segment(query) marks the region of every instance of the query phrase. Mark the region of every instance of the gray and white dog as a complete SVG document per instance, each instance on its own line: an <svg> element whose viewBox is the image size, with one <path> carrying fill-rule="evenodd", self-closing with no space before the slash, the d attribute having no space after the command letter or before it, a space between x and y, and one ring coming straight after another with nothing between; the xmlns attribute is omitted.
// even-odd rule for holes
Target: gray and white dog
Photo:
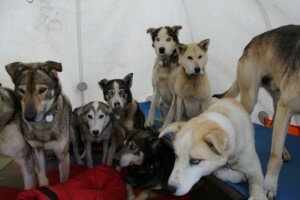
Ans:
<svg viewBox="0 0 300 200"><path fill-rule="evenodd" d="M109 142L111 138L112 127L113 123L112 118L112 108L106 104L102 102L98 102L94 101L87 104L83 106L76 108L73 112L75 119L77 127L83 139L85 147L85 153L87 161L87 165L89 168L93 168L92 151L91 146L93 142L103 142L103 147L102 164L106 164L111 165L114 152L108 151L109 146Z"/></svg>
<svg viewBox="0 0 300 200"><path fill-rule="evenodd" d="M21 103L22 111L22 126L25 139L33 149L36 158L38 163L36 167L40 186L48 185L48 180L45 173L46 171L45 154L44 156L45 150L50 150L54 152L59 161L59 165L60 181L67 181L69 174L69 166L70 162L69 155L69 151L70 131L72 131L70 126L72 110L70 102L67 98L61 91L61 87L57 73L62 71L62 67L61 63L50 61L42 63L29 63L15 62L5 66L8 73L10 75L15 86L15 92Z"/></svg>
<svg viewBox="0 0 300 200"><path fill-rule="evenodd" d="M3 88L0 83L0 155L8 156L12 158L16 163L18 163L21 169L24 181L24 188L29 189L33 188L35 184L34 160L32 155L32 151L30 147L26 142L22 134L21 125L21 105L13 91L7 88Z"/></svg>

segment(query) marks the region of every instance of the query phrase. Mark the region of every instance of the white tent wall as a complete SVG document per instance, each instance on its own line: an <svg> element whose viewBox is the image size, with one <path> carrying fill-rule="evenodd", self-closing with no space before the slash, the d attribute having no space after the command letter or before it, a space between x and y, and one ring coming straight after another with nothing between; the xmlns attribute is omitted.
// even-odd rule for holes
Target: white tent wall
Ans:
<svg viewBox="0 0 300 200"><path fill-rule="evenodd" d="M158 27L164 25L182 25L183 27L179 34L180 41L186 43L199 41L209 37L211 41L209 48L209 58L207 69L211 84L213 93L226 91L235 78L237 61L246 45L254 36L267 30L268 27L268 17L272 28L291 23L300 24L300 1L294 0L283 1L277 0L273 1L269 0L230 0L224 1L212 0L208 1L186 0L145 0L141 1L131 0L100 1L94 0L77 0L80 4L80 12L77 13L81 20L83 79L88 85L88 89L85 93L85 102L93 100L102 100L102 93L97 83L104 78L121 78L130 72L134 72L134 78L132 91L135 98L139 101L144 101L146 97L152 93L151 76L155 56L150 37L145 31L150 27ZM63 63L63 71L60 75L64 91L70 98L75 107L81 104L80 93L75 89L80 80L78 61L76 21L76 1L33 0L32 4L24 0L2 0L0 4L0 65L3 66L14 61L33 62L38 61L55 60ZM253 114L253 118L257 123L257 113L262 110L272 113L272 106L270 97L264 91L260 91L258 103ZM0 67L0 81L3 85L13 87L11 82L3 67ZM264 14L265 9L267 18Z"/></svg>

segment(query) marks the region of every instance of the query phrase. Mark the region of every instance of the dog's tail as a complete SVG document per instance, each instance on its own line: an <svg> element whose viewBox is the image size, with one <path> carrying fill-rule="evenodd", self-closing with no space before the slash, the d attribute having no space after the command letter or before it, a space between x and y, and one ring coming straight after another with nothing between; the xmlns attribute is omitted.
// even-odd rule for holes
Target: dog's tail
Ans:
<svg viewBox="0 0 300 200"><path fill-rule="evenodd" d="M225 92L221 94L214 94L213 97L219 98L230 97L235 98L239 93L239 88L237 80L235 80L229 89Z"/></svg>

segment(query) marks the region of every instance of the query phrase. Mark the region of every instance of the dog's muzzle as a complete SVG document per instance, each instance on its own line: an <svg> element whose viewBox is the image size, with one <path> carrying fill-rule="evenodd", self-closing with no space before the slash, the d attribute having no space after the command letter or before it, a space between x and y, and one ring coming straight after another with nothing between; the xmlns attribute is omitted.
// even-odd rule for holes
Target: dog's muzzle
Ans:
<svg viewBox="0 0 300 200"><path fill-rule="evenodd" d="M167 188L168 192L171 192L169 193L174 194L176 192L177 188L176 187L172 185L168 185Z"/></svg>

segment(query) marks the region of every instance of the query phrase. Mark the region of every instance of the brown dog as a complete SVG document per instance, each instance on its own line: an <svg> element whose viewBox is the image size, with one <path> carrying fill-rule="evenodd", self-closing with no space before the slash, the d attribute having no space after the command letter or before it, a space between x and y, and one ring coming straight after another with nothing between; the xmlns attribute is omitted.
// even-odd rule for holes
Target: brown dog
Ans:
<svg viewBox="0 0 300 200"><path fill-rule="evenodd" d="M257 101L258 91L260 87L265 88L271 95L273 99L275 113L275 118L273 132L271 153L267 173L265 179L265 187L269 200L276 197L278 177L282 164L282 152L284 152L284 144L288 125L293 114L300 114L300 87L299 83L300 79L300 25L287 25L264 33L253 38L251 42L246 46L242 55L238 62L237 74L237 78L229 90L222 94L213 95L218 98L225 97L234 97L241 93L241 102L248 112L252 112Z"/></svg>

